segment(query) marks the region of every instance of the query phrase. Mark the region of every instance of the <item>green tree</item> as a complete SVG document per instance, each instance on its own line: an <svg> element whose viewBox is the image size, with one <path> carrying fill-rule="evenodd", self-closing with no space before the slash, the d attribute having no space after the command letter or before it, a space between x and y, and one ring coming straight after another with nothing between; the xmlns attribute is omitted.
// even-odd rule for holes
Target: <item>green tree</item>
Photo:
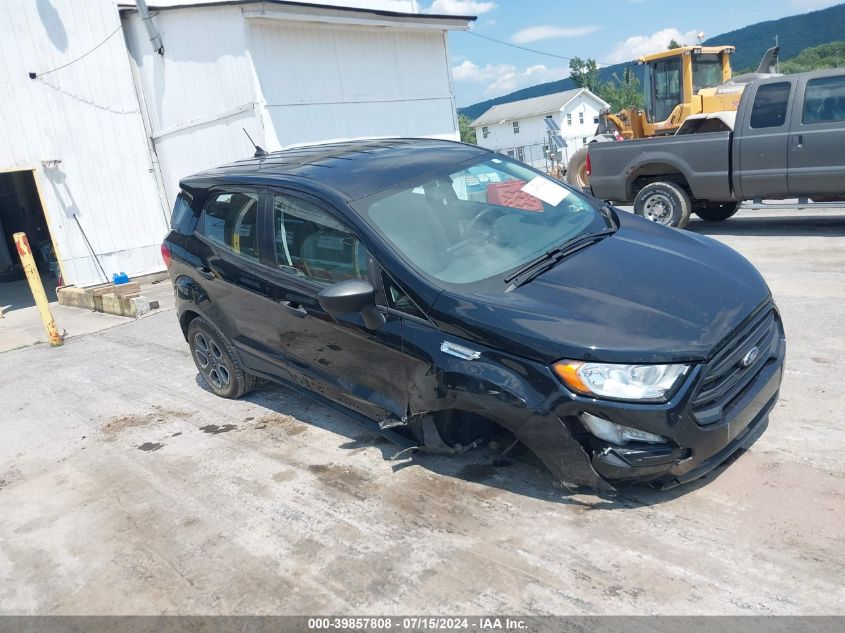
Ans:
<svg viewBox="0 0 845 633"><path fill-rule="evenodd" d="M667 47L667 50L671 50L683 47L683 44L681 44L674 39L671 39Z"/></svg>
<svg viewBox="0 0 845 633"><path fill-rule="evenodd" d="M477 142L476 131L474 128L470 127L471 119L464 115L459 115L458 119L459 125L460 137L462 142L476 144Z"/></svg>
<svg viewBox="0 0 845 633"><path fill-rule="evenodd" d="M598 89L599 83L597 60L589 58L585 60L578 57L574 57L569 61L570 77L578 88L586 88L594 92Z"/></svg>
<svg viewBox="0 0 845 633"><path fill-rule="evenodd" d="M780 63L780 71L784 74L836 68L845 66L845 41L836 41L805 49L793 58Z"/></svg>
<svg viewBox="0 0 845 633"><path fill-rule="evenodd" d="M612 112L617 112L629 108L639 108L643 106L643 96L640 82L629 67L625 69L622 79L615 72L610 80L601 84L598 89L598 95L605 101L609 103Z"/></svg>

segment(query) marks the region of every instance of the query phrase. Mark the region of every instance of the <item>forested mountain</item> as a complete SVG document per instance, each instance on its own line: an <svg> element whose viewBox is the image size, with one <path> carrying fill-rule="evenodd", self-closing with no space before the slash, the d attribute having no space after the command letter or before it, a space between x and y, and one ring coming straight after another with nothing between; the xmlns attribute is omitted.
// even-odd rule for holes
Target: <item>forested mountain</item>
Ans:
<svg viewBox="0 0 845 633"><path fill-rule="evenodd" d="M825 9L755 24L704 40L703 45L732 45L736 47L736 52L732 59L732 66L736 69L755 69L767 49L774 44L774 37L778 36L781 52L781 60L790 60L809 48L842 40L845 35L845 3ZM494 105L553 93L574 88L575 84L568 78L528 87L503 96L460 108L458 112L473 120ZM599 72L599 81L608 81L615 75L622 76L627 63L604 67ZM794 72L787 64L782 64L782 72Z"/></svg>

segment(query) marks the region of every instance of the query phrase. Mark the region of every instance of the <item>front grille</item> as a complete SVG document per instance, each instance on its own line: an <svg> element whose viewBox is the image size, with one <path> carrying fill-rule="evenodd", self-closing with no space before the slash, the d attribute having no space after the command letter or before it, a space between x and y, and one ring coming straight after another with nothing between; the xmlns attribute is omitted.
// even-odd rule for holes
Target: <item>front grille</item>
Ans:
<svg viewBox="0 0 845 633"><path fill-rule="evenodd" d="M754 379L764 366L777 352L779 342L777 316L774 310L770 306L723 346L703 369L701 382L691 404L693 416L700 425L709 425L721 422L737 400L741 398L752 385ZM757 357L747 366L742 361L753 347L758 347Z"/></svg>

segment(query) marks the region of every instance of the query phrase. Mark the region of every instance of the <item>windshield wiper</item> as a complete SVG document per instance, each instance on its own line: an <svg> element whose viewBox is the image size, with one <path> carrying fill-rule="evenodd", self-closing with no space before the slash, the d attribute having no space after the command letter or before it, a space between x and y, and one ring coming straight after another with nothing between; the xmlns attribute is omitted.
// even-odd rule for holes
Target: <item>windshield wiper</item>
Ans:
<svg viewBox="0 0 845 633"><path fill-rule="evenodd" d="M563 259L572 254L614 233L616 229L607 229L593 233L586 233L569 240L558 246L548 250L543 254L522 266L504 278L505 283L515 282L505 292L522 286L553 267Z"/></svg>

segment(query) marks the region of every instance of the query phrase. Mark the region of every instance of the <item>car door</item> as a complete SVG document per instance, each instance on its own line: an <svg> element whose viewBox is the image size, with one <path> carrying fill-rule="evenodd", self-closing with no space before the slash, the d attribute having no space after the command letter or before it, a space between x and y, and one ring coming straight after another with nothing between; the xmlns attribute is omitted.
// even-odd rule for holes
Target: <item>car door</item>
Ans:
<svg viewBox="0 0 845 633"><path fill-rule="evenodd" d="M272 328L274 342L290 370L301 384L373 419L403 418L407 410L409 379L408 366L402 347L402 320L384 308L386 323L376 331L366 330L360 314L347 315L334 319L321 308L317 295L324 287L350 279L366 279L378 288L377 265L359 238L330 206L314 198L288 190L271 190L270 199L277 268L271 276L272 296L276 303Z"/></svg>
<svg viewBox="0 0 845 633"><path fill-rule="evenodd" d="M211 189L193 235L191 248L197 264L191 273L194 281L204 295L201 307L206 315L238 349L247 368L262 371L273 369L273 358L278 369L277 350L268 336L269 314L276 307L271 295L272 286L266 278L267 260L274 262L271 246L263 245L261 226L267 220L266 195L262 189L242 186L229 186Z"/></svg>
<svg viewBox="0 0 845 633"><path fill-rule="evenodd" d="M789 149L788 184L791 195L845 194L845 94L845 73L800 80L795 97L795 105L792 110Z"/></svg>
<svg viewBox="0 0 845 633"><path fill-rule="evenodd" d="M785 80L752 85L745 89L753 91L751 108L746 111L740 134L735 134L735 142L739 143L739 164L733 168L739 169L740 194L745 198L774 197L788 194L787 177L789 128L788 115L792 83Z"/></svg>

